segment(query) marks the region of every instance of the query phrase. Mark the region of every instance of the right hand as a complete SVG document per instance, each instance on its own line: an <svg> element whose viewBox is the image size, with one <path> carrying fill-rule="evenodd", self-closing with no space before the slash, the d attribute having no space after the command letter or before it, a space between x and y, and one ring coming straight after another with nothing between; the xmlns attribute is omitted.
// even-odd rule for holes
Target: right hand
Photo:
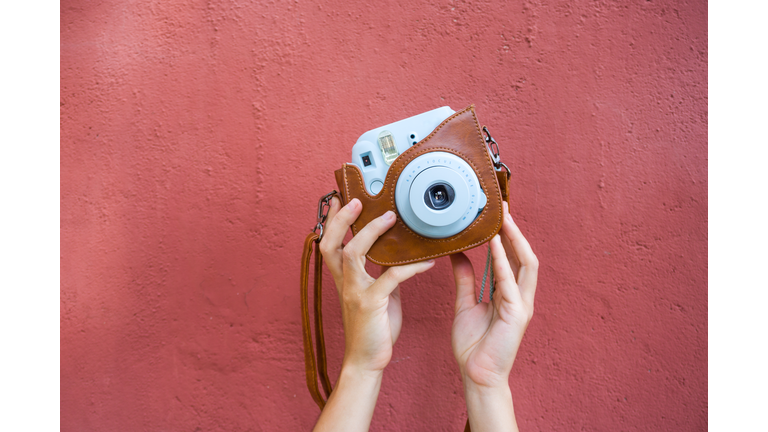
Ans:
<svg viewBox="0 0 768 432"><path fill-rule="evenodd" d="M496 387L508 388L508 378L525 330L533 315L534 297L536 289L539 263L529 244L509 214L507 203L503 204L503 223L501 232L490 241L497 291L491 303L478 303L475 296L475 277L472 264L462 252L451 256L457 292L452 338L453 351L458 362L465 386Z"/></svg>
<svg viewBox="0 0 768 432"><path fill-rule="evenodd" d="M396 223L396 215L390 211L370 222L345 246L341 243L351 225L361 213L362 205L358 199L354 199L341 209L339 199L333 197L328 215L325 233L320 243L320 251L334 279L341 302L342 319L345 333L345 351L342 369L352 367L362 372L381 373L391 359L393 346L399 335L402 323L399 284L417 274L434 267L434 260L387 268L377 280L367 274L365 267L366 254L377 239Z"/></svg>

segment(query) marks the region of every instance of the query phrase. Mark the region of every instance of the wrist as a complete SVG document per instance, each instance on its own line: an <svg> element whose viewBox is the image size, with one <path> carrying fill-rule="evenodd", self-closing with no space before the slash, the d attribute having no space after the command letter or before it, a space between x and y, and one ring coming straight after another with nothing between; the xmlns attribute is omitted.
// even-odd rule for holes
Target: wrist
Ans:
<svg viewBox="0 0 768 432"><path fill-rule="evenodd" d="M480 390L503 389L509 389L509 375L510 371L506 371L506 373L493 372L487 369L474 367L471 372L462 367L460 370L462 379L465 389L469 387L470 388Z"/></svg>
<svg viewBox="0 0 768 432"><path fill-rule="evenodd" d="M465 396L470 424L473 431L517 431L517 428L511 391L509 384L490 386L478 385L472 382L465 382L464 386Z"/></svg>
<svg viewBox="0 0 768 432"><path fill-rule="evenodd" d="M383 375L383 370L371 369L365 368L355 364L344 362L340 372L340 382L343 377L347 381L364 384L376 384L381 382Z"/></svg>
<svg viewBox="0 0 768 432"><path fill-rule="evenodd" d="M465 396L473 396L480 399L491 399L501 397L505 399L508 397L511 398L511 390L508 383L501 384L490 386L484 385L480 385L470 381L465 381L463 385Z"/></svg>
<svg viewBox="0 0 768 432"><path fill-rule="evenodd" d="M364 430L368 430L381 386L383 373L379 371L371 371L359 368L349 363L343 363L339 378L317 423L314 431Z"/></svg>
<svg viewBox="0 0 768 432"><path fill-rule="evenodd" d="M384 370L389 362L389 358L385 358L384 356L377 356L373 359L368 356L363 356L348 348L345 351L342 363L342 370L347 369L352 373L363 375L366 377L374 377L382 375Z"/></svg>

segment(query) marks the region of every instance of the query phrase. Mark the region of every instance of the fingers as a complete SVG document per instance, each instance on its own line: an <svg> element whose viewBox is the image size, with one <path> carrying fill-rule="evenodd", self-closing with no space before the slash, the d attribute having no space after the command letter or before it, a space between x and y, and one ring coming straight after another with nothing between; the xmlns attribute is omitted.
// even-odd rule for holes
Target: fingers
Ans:
<svg viewBox="0 0 768 432"><path fill-rule="evenodd" d="M516 257L519 261L519 267L517 281L522 297L529 306L533 305L536 287L539 262L530 245L510 216L506 214L502 227L502 233L507 237Z"/></svg>
<svg viewBox="0 0 768 432"><path fill-rule="evenodd" d="M503 233L508 237L521 266L529 266L538 265L538 261L530 245L521 232L518 226L514 222L509 214L507 214L504 221L502 228Z"/></svg>
<svg viewBox="0 0 768 432"><path fill-rule="evenodd" d="M349 228L359 215L362 209L362 205L359 200L355 198L339 210L333 214L333 218L328 220L326 224L326 230L322 241L333 247L341 247L341 243ZM337 200L332 198L332 210Z"/></svg>
<svg viewBox="0 0 768 432"><path fill-rule="evenodd" d="M360 270L360 266L364 266L365 262L365 256L375 241L395 224L396 218L394 212L388 211L383 215L373 220L357 233L357 235L343 248L344 263L345 267L350 264L355 263L355 270Z"/></svg>
<svg viewBox="0 0 768 432"><path fill-rule="evenodd" d="M432 268L435 264L434 260L433 260L398 266L391 267L383 273L379 279L370 288L374 297L378 299L383 299L390 295L401 283L417 274L422 273Z"/></svg>
<svg viewBox="0 0 768 432"><path fill-rule="evenodd" d="M326 222L326 226L329 226L341 207L340 201L338 197L333 196L330 203L330 208L327 215Z"/></svg>
<svg viewBox="0 0 768 432"><path fill-rule="evenodd" d="M515 280L515 277L509 264L506 253L501 242L500 236L496 234L490 243L491 252L493 263L494 275L496 279L496 286L501 292L504 298L512 303L522 304L522 299L520 291Z"/></svg>
<svg viewBox="0 0 768 432"><path fill-rule="evenodd" d="M453 271L456 288L456 293L455 314L457 315L465 310L474 307L477 303L475 299L475 277L472 265L468 257L463 253L457 253L450 256L451 263Z"/></svg>
<svg viewBox="0 0 768 432"><path fill-rule="evenodd" d="M513 272L517 277L519 270L520 265L513 248L509 239L506 235L503 235L501 239L505 250ZM509 215L509 206L507 202L503 201L503 221L505 221Z"/></svg>
<svg viewBox="0 0 768 432"><path fill-rule="evenodd" d="M334 196L331 201L331 205L326 222L324 234L320 244L320 250L329 268L335 279L340 280L342 273L342 242L350 226L358 217L362 209L362 205L358 199L354 199L344 207L340 209L340 201Z"/></svg>

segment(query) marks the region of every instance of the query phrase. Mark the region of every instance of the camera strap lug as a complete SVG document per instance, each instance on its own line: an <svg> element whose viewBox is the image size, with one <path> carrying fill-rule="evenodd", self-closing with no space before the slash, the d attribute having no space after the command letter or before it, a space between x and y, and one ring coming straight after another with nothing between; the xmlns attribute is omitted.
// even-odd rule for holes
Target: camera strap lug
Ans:
<svg viewBox="0 0 768 432"><path fill-rule="evenodd" d="M508 176L512 174L510 170L502 161L501 163L499 146L495 140L491 135L487 127L483 125L482 130L484 134L484 138L485 142L489 149L494 167L498 170L505 169Z"/></svg>

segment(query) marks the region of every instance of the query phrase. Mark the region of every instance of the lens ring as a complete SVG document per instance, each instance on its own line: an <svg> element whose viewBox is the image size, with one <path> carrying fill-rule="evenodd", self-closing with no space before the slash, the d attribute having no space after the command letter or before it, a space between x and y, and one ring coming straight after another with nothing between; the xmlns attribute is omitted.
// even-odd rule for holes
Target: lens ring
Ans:
<svg viewBox="0 0 768 432"><path fill-rule="evenodd" d="M457 234L467 228L479 215L486 202L486 196L479 184L479 180L472 166L456 154L438 151L432 151L418 156L408 163L402 170L396 181L394 197L398 213L404 224L416 233L429 238L446 238ZM455 189L455 198L452 204L442 210L431 209L425 200L425 192L438 182L446 182Z"/></svg>
<svg viewBox="0 0 768 432"><path fill-rule="evenodd" d="M439 182L430 186L424 193L424 200L426 205L433 210L443 210L449 207L454 202L455 196L455 192L452 186L445 182Z"/></svg>

